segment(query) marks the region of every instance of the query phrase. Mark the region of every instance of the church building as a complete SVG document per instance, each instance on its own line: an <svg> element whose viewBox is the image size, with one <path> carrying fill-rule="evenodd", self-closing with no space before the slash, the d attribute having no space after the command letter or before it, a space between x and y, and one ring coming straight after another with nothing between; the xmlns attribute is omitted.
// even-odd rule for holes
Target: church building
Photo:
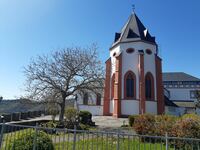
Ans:
<svg viewBox="0 0 200 150"><path fill-rule="evenodd" d="M110 54L109 58L106 62L106 74L104 92L103 111L103 115L111 115L117 117L121 117L136 114L142 114L147 113L156 114L160 114L164 113L164 92L162 78L162 60L158 54L158 46L155 40L155 37L151 36L148 30L142 23L134 12L133 12L126 23L122 29L120 33L116 33L115 36L114 42L109 50Z"/></svg>
<svg viewBox="0 0 200 150"><path fill-rule="evenodd" d="M195 105L197 100L195 93L196 91L200 91L200 79L186 73L180 72L172 72L162 73L162 60L159 55L158 46L156 42L155 37L151 35L147 29L133 11L120 33L115 34L114 42L109 50L110 56L106 63L106 68L105 85L96 93L89 92L84 93L84 96L78 96L78 108L81 110L88 110L94 115L101 115L119 117L124 117L135 114L142 114L146 113L155 114L167 114L180 116L185 113L200 113L200 109L197 110Z"/></svg>

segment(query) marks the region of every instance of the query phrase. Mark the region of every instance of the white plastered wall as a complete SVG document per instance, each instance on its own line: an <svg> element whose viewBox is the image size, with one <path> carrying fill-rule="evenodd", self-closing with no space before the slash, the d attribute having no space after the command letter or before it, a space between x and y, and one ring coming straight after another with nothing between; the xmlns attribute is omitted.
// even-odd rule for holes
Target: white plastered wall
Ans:
<svg viewBox="0 0 200 150"><path fill-rule="evenodd" d="M92 113L93 116L102 116L103 114L103 106L99 106L95 105L97 106L93 105L79 105L79 110L86 110Z"/></svg>
<svg viewBox="0 0 200 150"><path fill-rule="evenodd" d="M196 100L192 98L190 96L190 91L194 91L198 89L196 88L182 88L176 89L178 88L168 88L167 90L171 91L170 92L170 100L181 101L192 101Z"/></svg>
<svg viewBox="0 0 200 150"><path fill-rule="evenodd" d="M121 111L122 115L128 115L139 114L139 101L135 100L122 100L121 103Z"/></svg>
<svg viewBox="0 0 200 150"><path fill-rule="evenodd" d="M146 113L155 114L157 114L157 101L146 101L145 106L146 104Z"/></svg>

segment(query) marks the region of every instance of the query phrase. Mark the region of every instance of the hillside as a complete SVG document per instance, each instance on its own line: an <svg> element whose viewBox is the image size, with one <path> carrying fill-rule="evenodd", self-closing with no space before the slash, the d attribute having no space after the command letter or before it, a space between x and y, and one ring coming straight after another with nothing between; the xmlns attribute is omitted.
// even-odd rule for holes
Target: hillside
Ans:
<svg viewBox="0 0 200 150"><path fill-rule="evenodd" d="M10 113L19 112L26 112L31 111L44 110L45 107L44 104L40 104L36 102L34 102L27 100L23 100L19 99L21 100L4 100L0 101L0 114Z"/></svg>

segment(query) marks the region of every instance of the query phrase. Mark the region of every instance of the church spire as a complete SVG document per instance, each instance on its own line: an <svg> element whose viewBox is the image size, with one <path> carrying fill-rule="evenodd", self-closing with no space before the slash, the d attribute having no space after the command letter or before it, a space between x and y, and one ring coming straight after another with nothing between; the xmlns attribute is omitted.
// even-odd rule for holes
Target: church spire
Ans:
<svg viewBox="0 0 200 150"><path fill-rule="evenodd" d="M146 41L151 43L156 44L155 39L155 37L151 36L147 29L140 20L137 16L135 12L135 7L133 4L133 11L131 15L126 23L122 29L120 33L116 33L115 36L115 40L113 44L113 46L118 43L123 42L128 42L138 40Z"/></svg>

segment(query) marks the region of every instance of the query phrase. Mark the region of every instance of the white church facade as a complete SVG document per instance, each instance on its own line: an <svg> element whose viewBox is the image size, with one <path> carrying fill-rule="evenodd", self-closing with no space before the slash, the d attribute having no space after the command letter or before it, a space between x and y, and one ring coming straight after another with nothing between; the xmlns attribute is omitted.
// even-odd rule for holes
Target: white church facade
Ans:
<svg viewBox="0 0 200 150"><path fill-rule="evenodd" d="M154 114L164 114L168 104L172 107L178 107L178 105L174 104L174 100L169 99L175 97L180 97L180 93L183 96L182 100L186 101L189 99L184 95L188 95L180 92L178 95L177 94L178 89L171 88L169 87L170 83L185 83L186 78L176 78L180 80L176 82L172 74L168 73L168 75L162 72L162 60L158 53L158 46L155 40L155 37L153 37L139 19L135 13L132 13L127 22L122 29L120 33L116 33L115 36L114 42L109 50L110 56L106 62L106 69L105 84L103 89L98 93L91 93L91 97L84 96L83 98L79 98L78 102L80 110L86 110L90 111L95 115L109 115L117 117L124 117L129 115L149 113ZM200 79L196 78L195 82L196 86L192 87L192 91L196 90L200 90ZM191 83L189 82L192 77L187 79L187 83ZM182 88L183 92L184 87L177 86L176 88ZM185 87L186 89L190 91L189 87ZM87 101L95 101L92 103ZM174 82L169 81L173 80ZM194 102L194 99L191 100Z"/></svg>
<svg viewBox="0 0 200 150"><path fill-rule="evenodd" d="M160 114L164 113L164 100L162 78L162 70L161 59L158 55L157 45L155 41L155 37L152 37L148 31L141 22L134 12L132 13L128 21L125 25L120 33L116 33L115 40L110 50L110 57L106 63L106 74L104 96L103 115L112 115L116 117L127 116L133 114L141 114L145 113Z"/></svg>

